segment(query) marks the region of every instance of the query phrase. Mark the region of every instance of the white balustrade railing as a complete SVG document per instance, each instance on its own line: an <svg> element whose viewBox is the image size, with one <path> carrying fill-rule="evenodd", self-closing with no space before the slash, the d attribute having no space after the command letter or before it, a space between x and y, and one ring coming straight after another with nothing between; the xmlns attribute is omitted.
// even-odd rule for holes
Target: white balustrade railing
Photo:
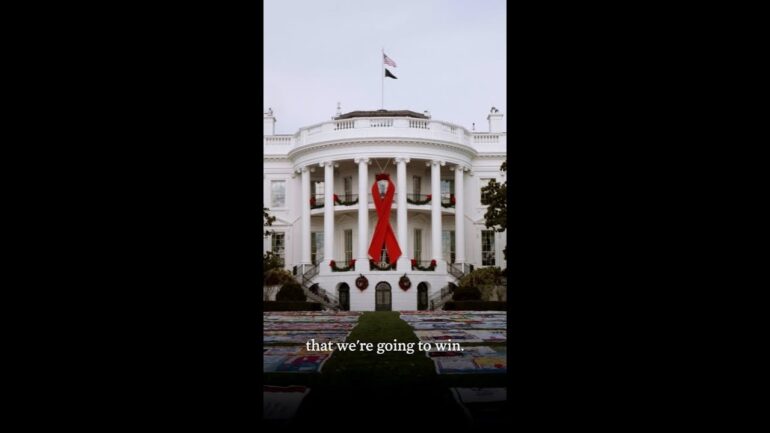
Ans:
<svg viewBox="0 0 770 433"><path fill-rule="evenodd" d="M354 118L349 120L345 120L337 121L336 123L335 130L339 130L352 129L355 127L355 122Z"/></svg>
<svg viewBox="0 0 770 433"><path fill-rule="evenodd" d="M498 134L485 134L481 135L474 135L473 138L473 142L481 144L481 143L485 144L490 143L499 143L500 139L500 135Z"/></svg>
<svg viewBox="0 0 770 433"><path fill-rule="evenodd" d="M409 122L409 128L425 129L429 129L427 120L422 120L410 119Z"/></svg>
<svg viewBox="0 0 770 433"><path fill-rule="evenodd" d="M440 122L435 122L433 123L439 125L439 130L448 133L452 134L456 134L458 130L458 128L457 127L453 125Z"/></svg>
<svg viewBox="0 0 770 433"><path fill-rule="evenodd" d="M370 119L370 127L392 127L393 125L393 120L394 119L391 118L387 119Z"/></svg>
<svg viewBox="0 0 770 433"><path fill-rule="evenodd" d="M265 143L268 144L281 144L285 145L293 143L292 142L292 137L294 137L290 135L286 135L284 136L265 136Z"/></svg>
<svg viewBox="0 0 770 433"><path fill-rule="evenodd" d="M296 134L265 136L264 141L266 145L276 145L297 147L318 142L334 139L334 134L347 130L361 131L361 136L380 136L380 130L387 135L400 136L423 136L433 134L438 134L437 138L453 141L470 146L477 145L485 147L505 144L505 133L472 132L460 126L436 120L399 117L382 118L376 117L374 118L358 118L328 121L302 128ZM281 148L276 148L275 151L282 152ZM446 137L448 135L454 138Z"/></svg>

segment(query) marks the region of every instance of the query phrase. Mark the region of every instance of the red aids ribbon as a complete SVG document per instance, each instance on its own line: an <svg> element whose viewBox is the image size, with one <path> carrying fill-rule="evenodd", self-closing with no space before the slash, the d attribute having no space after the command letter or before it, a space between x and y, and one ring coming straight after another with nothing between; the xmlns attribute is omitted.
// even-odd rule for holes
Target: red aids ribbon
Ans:
<svg viewBox="0 0 770 433"><path fill-rule="evenodd" d="M392 182L387 174L377 174L375 183L372 188L373 201L378 215L378 220L370 246L369 251L369 256L375 260L380 257L382 246L385 245L391 265L395 265L402 253L395 235L390 224L390 216L395 190L395 186ZM388 184L385 196L381 199L378 186L378 180L387 180Z"/></svg>

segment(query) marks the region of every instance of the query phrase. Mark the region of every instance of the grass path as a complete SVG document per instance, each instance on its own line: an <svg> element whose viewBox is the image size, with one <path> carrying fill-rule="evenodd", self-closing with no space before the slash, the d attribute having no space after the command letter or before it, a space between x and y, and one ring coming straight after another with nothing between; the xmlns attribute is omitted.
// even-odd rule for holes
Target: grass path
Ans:
<svg viewBox="0 0 770 433"><path fill-rule="evenodd" d="M448 390L449 386L505 386L505 375L437 375L432 361L416 348L418 340L411 327L399 317L399 312L367 312L362 315L346 341L374 343L374 352L351 352L335 351L332 357L325 363L321 374L307 374L271 373L265 374L265 383L277 385L308 385L313 389L303 402L294 423L301 426L318 427L317 420L340 417L350 422L362 422L361 427L384 426L398 427L405 417L416 420L417 424L427 427L456 427L464 425L465 420ZM411 355L405 352L386 352L380 355L376 354L377 342L399 342L414 343L415 352Z"/></svg>
<svg viewBox="0 0 770 433"><path fill-rule="evenodd" d="M355 385L364 382L376 387L424 384L433 384L436 376L434 369L433 362L417 350L418 340L410 326L399 318L399 312L370 312L364 313L346 341L351 342L361 341L374 344L374 352L348 352L336 351L324 367L322 376L327 379L326 384L333 385ZM393 343L394 341L414 344L414 352L411 356L405 352L387 352L377 355L377 343Z"/></svg>

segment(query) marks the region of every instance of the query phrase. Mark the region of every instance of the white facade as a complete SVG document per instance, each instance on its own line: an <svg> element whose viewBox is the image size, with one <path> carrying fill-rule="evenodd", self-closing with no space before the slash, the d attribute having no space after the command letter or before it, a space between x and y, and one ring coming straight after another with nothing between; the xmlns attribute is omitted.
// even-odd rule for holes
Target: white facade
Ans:
<svg viewBox="0 0 770 433"><path fill-rule="evenodd" d="M374 311L379 299L379 309L386 309L389 297L391 310L414 310L425 307L425 296L433 299L471 265L507 267L502 253L506 240L505 233L498 233L484 227L485 206L481 205L481 187L490 179L505 180L499 168L506 158L506 134L503 129L503 115L493 108L488 114L490 132L472 132L462 127L407 111L353 112L333 120L302 128L293 135L274 135L276 120L271 110L264 114L264 205L276 219L271 228L278 235L265 238L265 248L283 254L286 270L311 276L304 283L316 284L336 301L343 289L343 304L351 310ZM402 253L395 270L372 269L368 252L379 217L371 193L376 174L386 172L396 187L389 221ZM353 271L333 272L329 261L333 259L339 267L346 267L349 259L356 259ZM424 267L436 260L435 271L412 270L412 258ZM405 273L413 285L404 292L397 283ZM356 288L355 281L363 274L370 285L363 291ZM376 287L382 282L389 283L390 291L377 295ZM357 203L329 206L335 194L342 200ZM409 201L429 201L425 204L410 204ZM426 283L427 295L418 294L426 289L419 283ZM344 294L345 283L350 295Z"/></svg>

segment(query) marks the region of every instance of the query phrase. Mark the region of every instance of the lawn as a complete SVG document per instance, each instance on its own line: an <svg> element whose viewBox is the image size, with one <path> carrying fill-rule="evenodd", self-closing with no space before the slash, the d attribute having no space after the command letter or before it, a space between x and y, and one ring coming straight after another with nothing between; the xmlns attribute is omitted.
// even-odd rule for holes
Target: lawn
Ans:
<svg viewBox="0 0 770 433"><path fill-rule="evenodd" d="M319 417L326 418L332 413L350 417L350 421L365 422L364 426L370 427L375 419L378 426L399 420L406 416L424 421L423 425L432 427L464 425L464 419L447 388L455 386L505 386L505 375L437 375L432 361L416 348L417 338L410 326L399 318L399 312L365 312L346 340L350 342L362 341L374 343L375 352L350 352L336 351L323 367L321 374L310 374L268 373L264 374L266 384L279 385L307 385L313 389L303 403L295 420L296 424L310 427ZM380 355L376 353L377 342L393 342L394 338L398 342L415 343L415 352L411 356L405 352L386 352Z"/></svg>

